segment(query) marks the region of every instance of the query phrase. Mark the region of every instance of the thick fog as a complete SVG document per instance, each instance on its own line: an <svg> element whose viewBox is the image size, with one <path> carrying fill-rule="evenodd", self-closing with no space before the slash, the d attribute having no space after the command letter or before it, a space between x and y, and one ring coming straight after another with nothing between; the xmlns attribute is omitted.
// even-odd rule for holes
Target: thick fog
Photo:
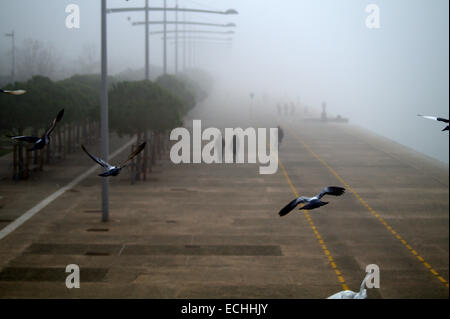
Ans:
<svg viewBox="0 0 450 319"><path fill-rule="evenodd" d="M449 159L447 132L440 132L445 124L420 118L416 114L432 115L449 118L449 2L445 0L370 0L198 0L167 0L167 7L174 7L177 2L180 7L222 11L231 8L238 10L239 15L227 15L191 13L179 14L180 20L222 24L235 23L235 28L196 26L187 26L192 30L226 31L233 30L235 34L218 35L210 34L196 35L211 38L233 38L231 44L223 40L198 41L186 58L186 66L203 68L214 77L216 86L214 92L228 92L246 99L252 91L257 97L270 96L275 108L277 102L293 102L317 108L325 101L330 114L349 118L351 123L365 128L447 163ZM0 19L0 78L5 85L11 71L11 38L3 35L14 30L17 50L17 62L27 60L27 51L40 47L48 62L35 71L59 79L75 73L99 72L100 42L100 1L84 0L1 0ZM114 75L129 70L142 70L144 63L144 26L130 24L144 20L144 12L108 14L108 53L109 73ZM163 60L161 34L150 37L150 74L152 78L160 74ZM72 3L80 6L80 29L68 29L65 24L66 16L65 7ZM365 21L370 14L364 10L371 2L379 7L380 28L368 28ZM143 7L145 0L108 0L108 7ZM174 42L168 40L168 73L174 73ZM163 12L150 12L150 21L163 20ZM30 71L30 67L17 66L16 78ZM149 0L151 7L161 7L164 0ZM150 31L162 31L162 25L150 25ZM175 13L168 11L167 20L175 20ZM179 67L184 65L181 44ZM169 25L167 30L174 30L175 26Z"/></svg>

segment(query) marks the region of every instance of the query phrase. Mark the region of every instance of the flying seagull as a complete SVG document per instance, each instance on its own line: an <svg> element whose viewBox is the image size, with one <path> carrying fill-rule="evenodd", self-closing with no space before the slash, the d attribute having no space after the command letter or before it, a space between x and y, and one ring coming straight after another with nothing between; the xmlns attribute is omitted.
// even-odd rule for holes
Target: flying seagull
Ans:
<svg viewBox="0 0 450 319"><path fill-rule="evenodd" d="M113 166L101 159L94 156L89 153L83 145L82 146L83 151L93 160L100 165L106 169L108 170L98 175L99 176L105 177L112 176L117 176L123 167L124 168L127 164L127 162L131 160L133 158L145 148L147 142L143 142L134 152L132 152L126 160L119 165L117 166Z"/></svg>
<svg viewBox="0 0 450 319"><path fill-rule="evenodd" d="M367 299L367 291L365 287L366 280L370 277L370 273L368 273L363 280L360 287L360 291L359 292L355 292L350 290L344 290L333 295L327 298L328 299Z"/></svg>
<svg viewBox="0 0 450 319"><path fill-rule="evenodd" d="M10 137L15 140L23 141L34 144L32 148L27 150L28 151L32 151L44 148L44 147L50 143L50 135L56 126L56 125L62 118L64 113L64 109L60 110L56 117L53 121L52 124L47 130L42 137L28 136L16 136Z"/></svg>
<svg viewBox="0 0 450 319"><path fill-rule="evenodd" d="M418 116L428 119L438 121L443 122L448 124L449 122L449 120L444 118L432 116L426 116L418 114ZM449 129L449 125L448 125L443 129L441 130L443 131L448 131Z"/></svg>
<svg viewBox="0 0 450 319"><path fill-rule="evenodd" d="M324 188L319 194L315 196L310 198L301 196L293 200L287 205L282 209L280 210L279 215L284 216L293 210L297 205L302 204L306 204L300 208L300 210L304 209L305 210L311 210L328 204L328 202L324 202L320 200L324 195L340 196L345 193L345 188L333 186L329 186Z"/></svg>
<svg viewBox="0 0 450 319"><path fill-rule="evenodd" d="M6 90L0 89L0 93L3 93L13 95L21 95L27 92L25 91L27 90Z"/></svg>

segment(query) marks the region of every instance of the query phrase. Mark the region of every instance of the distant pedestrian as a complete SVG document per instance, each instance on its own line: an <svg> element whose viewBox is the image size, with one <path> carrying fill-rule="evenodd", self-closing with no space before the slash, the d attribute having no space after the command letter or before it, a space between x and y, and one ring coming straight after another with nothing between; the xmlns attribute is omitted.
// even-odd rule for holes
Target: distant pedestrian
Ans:
<svg viewBox="0 0 450 319"><path fill-rule="evenodd" d="M281 144L284 136L284 132L282 128L279 125L277 126L278 130L278 141L280 147Z"/></svg>
<svg viewBox="0 0 450 319"><path fill-rule="evenodd" d="M238 140L236 135L233 135L232 143L231 148L232 146L233 156L233 162L236 163L237 152L238 148Z"/></svg>

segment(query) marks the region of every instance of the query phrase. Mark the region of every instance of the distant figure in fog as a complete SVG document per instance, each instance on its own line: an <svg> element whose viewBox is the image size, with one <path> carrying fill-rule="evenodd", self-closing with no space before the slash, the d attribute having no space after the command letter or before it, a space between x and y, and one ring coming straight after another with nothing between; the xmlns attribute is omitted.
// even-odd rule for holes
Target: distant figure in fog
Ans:
<svg viewBox="0 0 450 319"><path fill-rule="evenodd" d="M327 115L326 108L327 106L325 102L323 102L322 105L322 107L321 120L325 122L326 120L327 122Z"/></svg>
<svg viewBox="0 0 450 319"><path fill-rule="evenodd" d="M222 159L223 161L223 157L225 152L225 144L226 146L224 137L222 137L222 143L221 147L222 151Z"/></svg>
<svg viewBox="0 0 450 319"><path fill-rule="evenodd" d="M280 147L281 144L284 136L284 132L282 128L279 125L277 126L278 130L278 141Z"/></svg>
<svg viewBox="0 0 450 319"><path fill-rule="evenodd" d="M233 135L232 145L231 145L233 153L233 162L236 163L236 158L238 147L238 140L236 135Z"/></svg>

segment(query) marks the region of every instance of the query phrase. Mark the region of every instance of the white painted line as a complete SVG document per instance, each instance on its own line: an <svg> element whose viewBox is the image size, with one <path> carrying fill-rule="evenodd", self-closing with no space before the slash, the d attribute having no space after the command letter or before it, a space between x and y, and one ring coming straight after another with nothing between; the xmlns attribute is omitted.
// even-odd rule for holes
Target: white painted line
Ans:
<svg viewBox="0 0 450 319"><path fill-rule="evenodd" d="M75 186L90 175L101 166L95 165L89 169L85 172L57 191L49 196L27 211L19 217L2 229L0 231L0 241L9 234L15 230L32 217L56 199L61 195ZM122 152L133 143L136 141L136 137L132 138L132 139L109 156L109 160L113 158Z"/></svg>

